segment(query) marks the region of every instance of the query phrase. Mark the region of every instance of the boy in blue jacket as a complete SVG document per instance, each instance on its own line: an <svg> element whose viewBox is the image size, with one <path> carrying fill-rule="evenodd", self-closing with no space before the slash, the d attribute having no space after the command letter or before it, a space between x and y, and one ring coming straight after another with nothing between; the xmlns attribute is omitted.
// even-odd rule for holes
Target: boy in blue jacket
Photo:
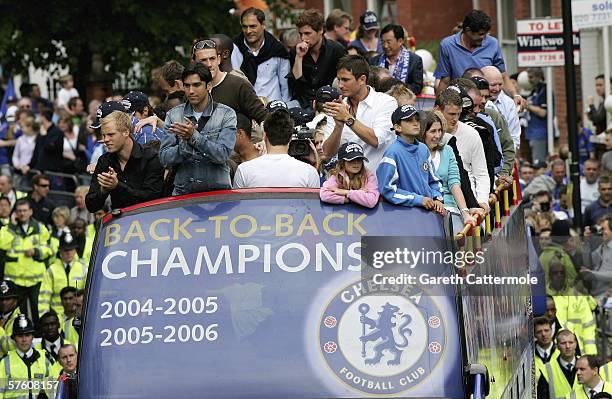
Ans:
<svg viewBox="0 0 612 399"><path fill-rule="evenodd" d="M379 190L386 200L396 205L411 206L418 206L444 214L443 197L441 193L442 187L441 182L434 174L429 161L429 151L426 145L418 142L416 138L420 131L420 118L417 110L408 104L397 108L392 115L393 128L398 136L396 141L387 149L376 173L379 185Z"/></svg>

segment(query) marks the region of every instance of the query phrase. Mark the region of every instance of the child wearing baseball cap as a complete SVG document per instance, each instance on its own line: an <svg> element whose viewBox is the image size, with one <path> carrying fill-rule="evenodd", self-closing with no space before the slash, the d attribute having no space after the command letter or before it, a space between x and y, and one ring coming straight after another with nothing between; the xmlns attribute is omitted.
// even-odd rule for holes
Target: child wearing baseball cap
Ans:
<svg viewBox="0 0 612 399"><path fill-rule="evenodd" d="M420 206L444 215L443 197L441 191L441 181L435 176L429 160L429 151L426 145L416 140L420 132L420 117L418 112L412 105L404 105L397 108L392 115L393 128L397 135L397 139L386 151L376 173L379 185L379 191L386 200L396 205L409 206Z"/></svg>
<svg viewBox="0 0 612 399"><path fill-rule="evenodd" d="M373 208L378 203L379 195L377 177L365 167L364 161L368 161L364 154L363 148L360 144L353 142L344 143L339 149L338 154L338 161L335 167L330 171L328 180L324 182L320 190L320 197L323 202L335 204L341 204L354 202L368 208Z"/></svg>

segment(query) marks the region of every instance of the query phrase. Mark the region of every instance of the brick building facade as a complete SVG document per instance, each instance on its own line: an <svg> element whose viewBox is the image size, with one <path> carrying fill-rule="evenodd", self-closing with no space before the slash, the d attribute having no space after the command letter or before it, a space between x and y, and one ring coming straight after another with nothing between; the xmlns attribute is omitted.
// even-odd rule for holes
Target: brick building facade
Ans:
<svg viewBox="0 0 612 399"><path fill-rule="evenodd" d="M383 25L392 22L401 24L417 39L417 49L420 43L437 42L449 34L454 26L461 21L466 13L473 8L481 9L491 16L493 23L491 34L499 39L504 53L509 73L520 72L523 68L517 68L516 45L516 20L534 17L562 17L561 0L538 0L534 2L527 0L455 0L451 2L447 0L397 0L393 1L377 0L355 0L350 2L338 0L303 0L304 8L314 7L323 11L338 7L343 9L353 15L354 25L358 24L359 16L370 7L377 11ZM580 66L576 67L578 108L579 113L583 113L582 97L594 93L593 78L603 69L600 51L586 54L582 50L581 59L587 69L587 73L582 73ZM556 125L559 133L558 145L567 143L567 134L564 67L553 67L553 90L555 98ZM594 46L593 42L601 39L582 33L582 48ZM589 82L583 91L581 81ZM536 7L531 11L531 4Z"/></svg>

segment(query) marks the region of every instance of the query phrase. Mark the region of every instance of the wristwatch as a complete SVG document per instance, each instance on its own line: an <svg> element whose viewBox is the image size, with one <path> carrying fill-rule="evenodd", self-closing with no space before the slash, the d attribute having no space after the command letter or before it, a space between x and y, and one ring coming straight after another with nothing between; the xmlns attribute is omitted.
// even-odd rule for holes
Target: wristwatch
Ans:
<svg viewBox="0 0 612 399"><path fill-rule="evenodd" d="M345 121L346 126L351 127L353 126L355 122L355 118L353 117L349 117L346 121L346 123Z"/></svg>

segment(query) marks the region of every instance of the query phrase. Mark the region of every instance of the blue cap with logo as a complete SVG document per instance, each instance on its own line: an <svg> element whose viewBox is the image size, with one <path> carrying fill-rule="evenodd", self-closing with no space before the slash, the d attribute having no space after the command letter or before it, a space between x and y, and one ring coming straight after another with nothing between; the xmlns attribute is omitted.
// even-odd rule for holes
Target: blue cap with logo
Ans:
<svg viewBox="0 0 612 399"><path fill-rule="evenodd" d="M295 126L300 126L305 124L311 120L312 120L312 114L309 112L305 110L300 107L293 107L289 109L289 114L291 118L294 122Z"/></svg>
<svg viewBox="0 0 612 399"><path fill-rule="evenodd" d="M368 10L361 15L360 20L360 24L363 26L364 30L380 29L378 18L376 14L372 11Z"/></svg>
<svg viewBox="0 0 612 399"><path fill-rule="evenodd" d="M316 93L315 98L317 103L323 104L327 102L331 102L341 97L340 91L337 88L332 86L327 85L319 88Z"/></svg>
<svg viewBox="0 0 612 399"><path fill-rule="evenodd" d="M470 112L473 108L474 104L472 99L464 88L460 86L455 84L456 85L452 85L448 86L447 90L453 90L457 92L460 96L462 101L462 110L465 112Z"/></svg>
<svg viewBox="0 0 612 399"><path fill-rule="evenodd" d="M117 101L109 101L104 103L97 109L96 114L96 118L90 127L93 129L97 129L101 127L101 120L105 117L111 114L112 112L117 111L126 112L126 109L123 104Z"/></svg>
<svg viewBox="0 0 612 399"><path fill-rule="evenodd" d="M410 105L404 105L398 107L393 113L391 117L392 123L393 125L400 124L402 120L410 119L415 113L419 118L418 110Z"/></svg>
<svg viewBox="0 0 612 399"><path fill-rule="evenodd" d="M272 100L274 101L270 101L267 105L266 108L269 113L272 113L278 111L284 111L288 113L289 113L288 107L286 103L284 101L280 100Z"/></svg>
<svg viewBox="0 0 612 399"><path fill-rule="evenodd" d="M360 144L353 142L347 142L340 146L338 153L338 160L352 161L352 160L360 158L364 159L365 161L369 160L365 157L363 148Z"/></svg>
<svg viewBox="0 0 612 399"><path fill-rule="evenodd" d="M131 91L127 94L126 94L121 102L125 108L126 112L134 112L142 107L149 104L149 100L147 95L140 91Z"/></svg>

